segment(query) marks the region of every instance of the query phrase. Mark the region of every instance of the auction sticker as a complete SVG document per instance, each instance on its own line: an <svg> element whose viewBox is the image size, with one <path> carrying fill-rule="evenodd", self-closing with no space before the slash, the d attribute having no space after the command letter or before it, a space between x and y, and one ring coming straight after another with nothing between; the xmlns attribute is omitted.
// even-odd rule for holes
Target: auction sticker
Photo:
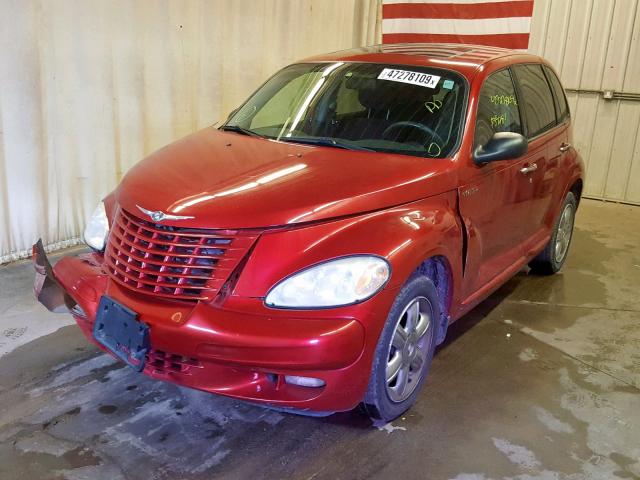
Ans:
<svg viewBox="0 0 640 480"><path fill-rule="evenodd" d="M420 72L415 72L403 70L384 68L377 78L380 79L404 83L421 86L429 88L435 88L441 77Z"/></svg>

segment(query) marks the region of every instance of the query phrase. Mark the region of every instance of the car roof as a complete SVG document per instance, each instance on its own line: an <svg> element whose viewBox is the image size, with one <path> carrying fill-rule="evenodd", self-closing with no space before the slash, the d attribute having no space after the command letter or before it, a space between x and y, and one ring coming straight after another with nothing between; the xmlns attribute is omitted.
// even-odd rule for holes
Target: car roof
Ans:
<svg viewBox="0 0 640 480"><path fill-rule="evenodd" d="M303 61L317 61L336 62L343 61L381 63L447 68L458 71L468 77L472 77L481 66L506 57L510 57L508 63L528 61L541 62L541 58L521 51L489 46L464 44L442 43L400 43L396 44L383 44L345 50L314 56Z"/></svg>

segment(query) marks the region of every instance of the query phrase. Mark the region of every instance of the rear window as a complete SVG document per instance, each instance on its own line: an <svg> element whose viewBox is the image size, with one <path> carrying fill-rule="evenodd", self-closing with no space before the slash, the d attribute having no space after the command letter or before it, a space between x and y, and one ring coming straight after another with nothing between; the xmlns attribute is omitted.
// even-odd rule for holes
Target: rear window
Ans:
<svg viewBox="0 0 640 480"><path fill-rule="evenodd" d="M557 114L558 120L558 124L563 122L570 117L570 114L564 90L556 74L551 69L544 65L544 70L546 74L555 96L557 103L558 110Z"/></svg>
<svg viewBox="0 0 640 480"><path fill-rule="evenodd" d="M521 101L521 107L525 116L528 135L528 139L534 137L555 126L556 122L556 117L553 97L547 80L540 65L515 65L513 68L521 89L522 96Z"/></svg>

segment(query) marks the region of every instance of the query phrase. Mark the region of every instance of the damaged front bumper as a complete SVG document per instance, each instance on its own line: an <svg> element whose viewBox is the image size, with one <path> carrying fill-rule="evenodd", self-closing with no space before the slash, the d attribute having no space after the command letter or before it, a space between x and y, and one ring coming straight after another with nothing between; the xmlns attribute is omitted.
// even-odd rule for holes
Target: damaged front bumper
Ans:
<svg viewBox="0 0 640 480"><path fill-rule="evenodd" d="M34 285L34 293L38 301L50 311L56 313L72 313L73 309L77 307L77 303L69 296L57 280L53 274L53 269L48 259L41 239L32 247L32 259L36 273Z"/></svg>
<svg viewBox="0 0 640 480"><path fill-rule="evenodd" d="M167 300L132 292L111 281L102 267L103 256L95 252L61 258L52 268L40 241L33 247L33 258L36 274L34 290L39 301L50 311L72 314L86 337L101 349L113 355L93 337L94 323L101 298L106 295L137 313L140 321L149 326L150 346L143 372L151 377L197 389L282 408L325 412L351 409L361 401L366 390L375 345L365 341L365 329L358 316L384 315L385 309L373 302L357 311L317 312L275 311L264 306L262 300L254 298L238 298L222 307L205 302L192 303ZM291 376L321 379L324 385L317 387L302 386L286 382Z"/></svg>

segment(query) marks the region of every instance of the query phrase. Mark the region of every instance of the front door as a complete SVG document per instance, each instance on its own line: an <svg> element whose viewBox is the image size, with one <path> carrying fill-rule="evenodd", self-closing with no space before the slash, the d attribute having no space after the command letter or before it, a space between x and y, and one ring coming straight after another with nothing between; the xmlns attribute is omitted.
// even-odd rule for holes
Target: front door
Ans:
<svg viewBox="0 0 640 480"><path fill-rule="evenodd" d="M523 245L529 233L523 224L528 214L532 190L529 176L523 173L536 159L535 155L528 154L519 159L500 161L472 167L470 176L459 189L459 208L467 233L467 249L463 287L464 297L469 298L482 291L483 287L523 257ZM491 74L486 78L480 91L474 137L474 149L485 144L497 132L507 132L524 133L514 83L509 69L503 69Z"/></svg>

